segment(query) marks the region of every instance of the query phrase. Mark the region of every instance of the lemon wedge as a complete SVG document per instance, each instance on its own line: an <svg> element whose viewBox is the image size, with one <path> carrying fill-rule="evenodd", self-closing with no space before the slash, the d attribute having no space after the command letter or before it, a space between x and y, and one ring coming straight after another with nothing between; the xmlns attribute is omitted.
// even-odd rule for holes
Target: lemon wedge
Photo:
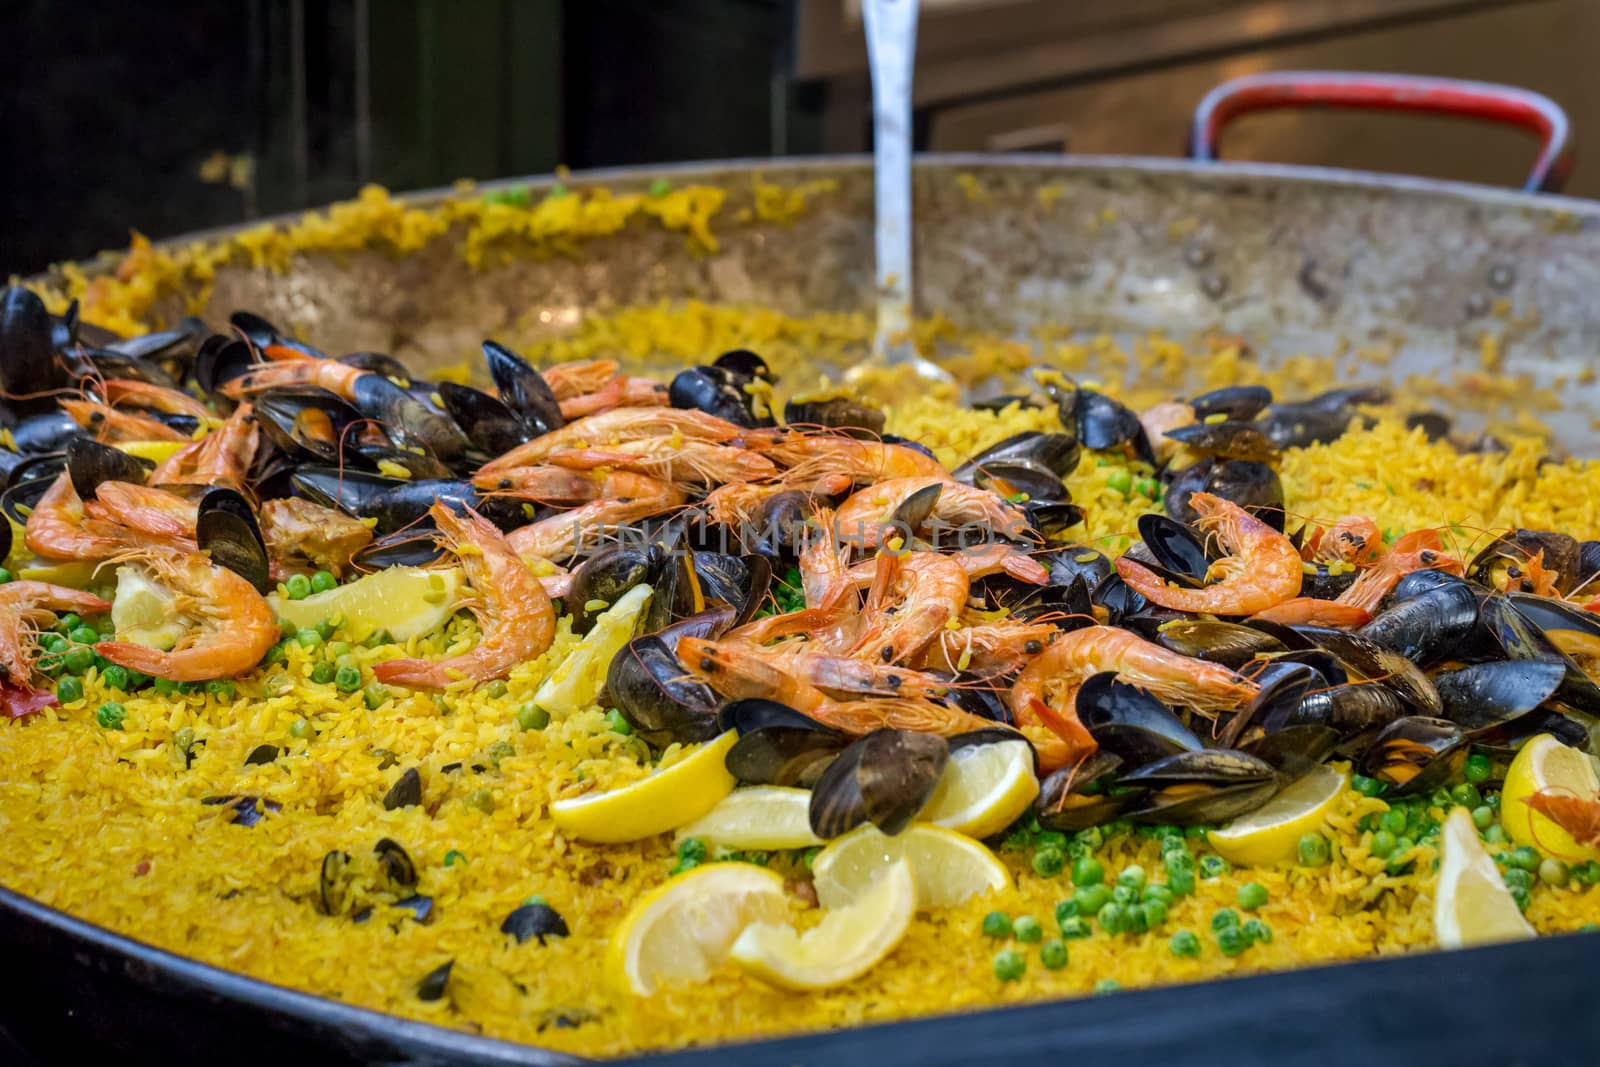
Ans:
<svg viewBox="0 0 1600 1067"><path fill-rule="evenodd" d="M1207 840L1221 856L1234 864L1248 866L1270 866L1296 860L1300 836L1320 830L1325 817L1348 786L1348 774L1325 765L1318 765L1277 794L1263 806L1208 834Z"/></svg>
<svg viewBox="0 0 1600 1067"><path fill-rule="evenodd" d="M1535 931L1522 915L1506 886L1497 867L1480 842L1467 808L1455 807L1447 818L1442 832L1440 864L1435 900L1434 921L1436 939L1442 948L1456 948L1495 942L1534 938Z"/></svg>
<svg viewBox="0 0 1600 1067"><path fill-rule="evenodd" d="M1567 832L1546 816L1534 811L1527 802L1536 792L1547 791L1555 795L1576 798L1594 798L1600 791L1600 779L1590 758L1583 752L1563 744L1550 734L1540 734L1528 740L1518 752L1507 772L1501 795L1501 823L1508 836L1519 845L1532 846L1544 854L1567 862L1600 861L1600 849L1580 844Z"/></svg>
<svg viewBox="0 0 1600 1067"><path fill-rule="evenodd" d="M737 733L731 730L703 745L672 766L620 788L556 801L549 807L555 826L575 837L591 842L616 843L638 840L678 828L707 814L732 792L736 781L724 765L726 754L737 740Z"/></svg>
<svg viewBox="0 0 1600 1067"><path fill-rule="evenodd" d="M776 985L795 990L815 990L844 984L861 976L890 953L903 938L916 911L917 892L909 865L904 860L892 863L859 899L845 907L828 911L814 927L802 933L785 923L759 922L747 926L730 947L731 959L748 971Z"/></svg>
<svg viewBox="0 0 1600 1067"><path fill-rule="evenodd" d="M629 590L610 607L597 617L592 628L551 673L534 695L533 701L547 712L567 714L594 705L604 684L611 661L631 639L640 617L652 597L651 586L639 585Z"/></svg>
<svg viewBox="0 0 1600 1067"><path fill-rule="evenodd" d="M637 901L611 936L606 953L606 973L616 987L646 996L663 983L675 981L703 981L725 962L732 943L751 923L759 921L780 922L788 915L782 876L765 868L743 863L722 863L700 866L662 885Z"/></svg>
<svg viewBox="0 0 1600 1067"><path fill-rule="evenodd" d="M809 820L810 790L776 786L756 786L737 789L719 802L709 813L678 829L678 837L697 837L708 844L734 850L774 850L806 848L824 843L812 831Z"/></svg>
<svg viewBox="0 0 1600 1067"><path fill-rule="evenodd" d="M975 838L984 838L1001 832L1025 811L1039 793L1040 786L1034 771L1032 750L1027 741L1019 740L963 747L953 752L932 794L917 818Z"/></svg>
<svg viewBox="0 0 1600 1067"><path fill-rule="evenodd" d="M310 628L328 620L342 618L346 640L359 642L379 629L386 630L397 643L437 630L451 617L462 597L464 582L460 568L432 569L413 567L391 567L297 601L273 592L267 598L276 615L302 628Z"/></svg>
<svg viewBox="0 0 1600 1067"><path fill-rule="evenodd" d="M19 560L15 569L17 578L38 581L81 589L86 588L94 583L97 573L104 574L99 562L54 562L35 557L25 562ZM18 535L17 542L20 547L22 537Z"/></svg>
<svg viewBox="0 0 1600 1067"><path fill-rule="evenodd" d="M118 443L114 446L124 452L137 458L148 460L159 464L170 458L175 453L193 443L192 441L166 441L131 441Z"/></svg>
<svg viewBox="0 0 1600 1067"><path fill-rule="evenodd" d="M119 568L111 615L118 639L164 650L173 648L186 632L186 626L179 620L175 609L176 595L153 580L143 567L127 565Z"/></svg>
<svg viewBox="0 0 1600 1067"><path fill-rule="evenodd" d="M817 855L813 864L813 879L819 902L826 908L842 908L865 896L890 866L903 859L909 866L916 886L918 908L954 906L978 894L1008 890L1012 884L1009 873L996 856L980 842L950 830L926 824L914 824L901 834L890 836L867 824L834 840Z"/></svg>

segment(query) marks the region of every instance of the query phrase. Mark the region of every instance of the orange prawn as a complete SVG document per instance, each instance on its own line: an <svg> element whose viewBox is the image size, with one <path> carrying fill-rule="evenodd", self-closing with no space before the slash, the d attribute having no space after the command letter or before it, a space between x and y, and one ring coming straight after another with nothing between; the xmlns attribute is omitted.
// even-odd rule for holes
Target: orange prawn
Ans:
<svg viewBox="0 0 1600 1067"><path fill-rule="evenodd" d="M1373 612L1404 576L1416 570L1437 569L1459 576L1465 571L1462 561L1446 553L1437 530L1425 529L1404 535L1371 567L1360 575L1337 599L1339 603Z"/></svg>
<svg viewBox="0 0 1600 1067"><path fill-rule="evenodd" d="M24 542L29 550L40 557L59 560L104 560L128 548L133 543L128 532L115 524L88 517L84 505L73 487L69 474L62 472L31 510L24 528Z"/></svg>
<svg viewBox="0 0 1600 1067"><path fill-rule="evenodd" d="M748 432L735 424L696 410L661 407L624 407L586 416L516 447L480 467L480 475L518 467L533 466L543 462L554 452L587 447L609 447L626 441L657 437L725 443Z"/></svg>
<svg viewBox="0 0 1600 1067"><path fill-rule="evenodd" d="M1199 491L1189 498L1199 517L1196 526L1215 537L1230 554L1215 561L1209 570L1219 579L1199 589L1173 588L1137 560L1124 556L1115 561L1116 570L1128 584L1154 604L1192 614L1251 615L1298 596L1303 582L1302 559L1290 539L1233 502Z"/></svg>
<svg viewBox="0 0 1600 1067"><path fill-rule="evenodd" d="M34 640L35 627L53 619L57 612L72 612L85 615L108 611L112 607L108 601L87 592L39 581L19 580L0 585L0 676L8 689L30 690L36 651ZM5 701L9 713L13 701Z"/></svg>
<svg viewBox="0 0 1600 1067"><path fill-rule="evenodd" d="M791 487L810 484L822 476L846 474L856 483L875 483L890 479L917 477L951 481L950 473L934 458L907 446L870 440L861 440L840 434L784 432L769 432L751 442L787 469L782 479Z"/></svg>
<svg viewBox="0 0 1600 1067"><path fill-rule="evenodd" d="M852 544L865 549L876 548L897 533L906 538L927 520L953 527L981 525L999 536L1016 539L1027 530L1027 521L1021 512L992 492L951 481L946 477L914 477L889 479L866 486L847 499L838 509L837 520L842 536ZM916 493L938 493L925 517L909 528L895 517L902 506Z"/></svg>
<svg viewBox="0 0 1600 1067"><path fill-rule="evenodd" d="M1251 615L1249 619L1267 621L1293 626L1306 625L1351 630L1371 622L1372 614L1367 609L1334 601L1305 597L1296 597Z"/></svg>
<svg viewBox="0 0 1600 1067"><path fill-rule="evenodd" d="M78 399L60 399L59 404L76 423L100 441L113 443L131 441L190 441L189 436L152 417L131 412L122 411L100 402Z"/></svg>
<svg viewBox="0 0 1600 1067"><path fill-rule="evenodd" d="M1373 519L1363 516L1345 516L1325 529L1318 529L1306 543L1306 560L1326 563L1341 562L1364 567L1376 562L1386 551L1381 532Z"/></svg>

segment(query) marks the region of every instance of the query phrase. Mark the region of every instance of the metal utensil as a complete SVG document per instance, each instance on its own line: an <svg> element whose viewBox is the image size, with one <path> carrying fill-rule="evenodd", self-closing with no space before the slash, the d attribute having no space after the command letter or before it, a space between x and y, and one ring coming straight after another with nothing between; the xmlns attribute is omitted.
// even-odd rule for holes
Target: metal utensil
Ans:
<svg viewBox="0 0 1600 1067"><path fill-rule="evenodd" d="M920 376L943 382L952 381L950 374L917 353L911 338L913 268L911 162L912 85L919 0L864 0L863 13L871 75L874 123L875 224L877 325L872 364L880 366L911 366Z"/></svg>

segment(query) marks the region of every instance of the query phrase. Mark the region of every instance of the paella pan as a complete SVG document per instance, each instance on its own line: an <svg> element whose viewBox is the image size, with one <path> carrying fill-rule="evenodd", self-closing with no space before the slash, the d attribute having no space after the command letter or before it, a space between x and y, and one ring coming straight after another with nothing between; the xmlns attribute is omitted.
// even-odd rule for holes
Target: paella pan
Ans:
<svg viewBox="0 0 1600 1067"><path fill-rule="evenodd" d="M584 1055L617 1055L1575 931L1599 917L1587 760L1595 537L1583 358L1600 332L1581 296L1595 269L1589 204L1335 176L1141 163L931 160L919 172L923 307L919 341L971 385L966 398L884 383L846 395L818 379L866 351L865 170L856 162L604 175L395 200L377 190L323 214L66 269L6 295L6 339L21 355L7 496L16 662L8 663L5 886L28 898L163 949L294 990L455 1030ZM102 934L17 898L17 913L91 946ZM377 1027L334 1013L358 1056ZM287 993L278 1010L328 1011ZM401 1027L386 1039L449 1045ZM461 1055L512 1055L474 1039Z"/></svg>

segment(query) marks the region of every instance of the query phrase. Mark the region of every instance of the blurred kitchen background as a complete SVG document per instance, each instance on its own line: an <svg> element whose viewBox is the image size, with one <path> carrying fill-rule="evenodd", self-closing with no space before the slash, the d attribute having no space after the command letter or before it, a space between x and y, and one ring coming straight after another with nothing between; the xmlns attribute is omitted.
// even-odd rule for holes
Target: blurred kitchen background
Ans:
<svg viewBox="0 0 1600 1067"><path fill-rule="evenodd" d="M0 228L0 270L22 272L125 243L131 227L157 238L329 202L375 180L398 190L551 170L728 157L856 152L870 149L869 91L857 0L76 0L4 0L5 63L0 64L0 161L6 209ZM1551 95L1571 113L1579 139L1600 128L1600 0L924 0L916 80L916 147L931 151L1179 154L1192 107L1211 86L1244 73L1293 68L1377 70L1474 78L1524 86ZM1527 134L1457 120L1364 113L1282 112L1245 118L1228 130L1226 158L1331 165L1516 185L1535 151ZM1566 191L1600 197L1600 163L1584 164L1582 155Z"/></svg>

